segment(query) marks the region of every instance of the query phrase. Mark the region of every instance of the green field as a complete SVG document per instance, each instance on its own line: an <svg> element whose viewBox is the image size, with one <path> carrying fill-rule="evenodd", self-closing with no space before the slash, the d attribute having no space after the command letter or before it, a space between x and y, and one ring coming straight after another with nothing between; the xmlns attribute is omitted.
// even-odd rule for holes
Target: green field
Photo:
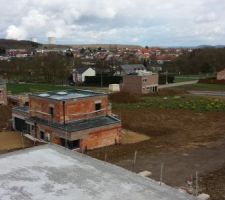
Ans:
<svg viewBox="0 0 225 200"><path fill-rule="evenodd" d="M178 109L191 110L199 112L225 112L225 100L221 99L214 99L201 97L185 96L176 96L172 97L144 97L141 102L137 103L120 104L114 103L113 106L114 109L144 109L150 108L169 109Z"/></svg>
<svg viewBox="0 0 225 200"><path fill-rule="evenodd" d="M75 87L65 86L52 85L46 84L27 84L29 83L23 84L14 83L10 83L8 84L7 85L7 89L8 93L9 91L13 94L25 93L34 92L50 91L59 90L71 89Z"/></svg>
<svg viewBox="0 0 225 200"><path fill-rule="evenodd" d="M77 89L92 90L102 92L107 92L108 88L89 87L84 87L78 86L80 87L74 86L69 86L46 84L42 84L24 83L19 84L17 83L8 83L7 85L7 89L8 93L9 91L13 94L27 93L34 92L54 91L60 90Z"/></svg>
<svg viewBox="0 0 225 200"><path fill-rule="evenodd" d="M179 86L178 88L186 90L191 90L206 91L225 91L225 85L209 84L198 83L198 84L189 85Z"/></svg>
<svg viewBox="0 0 225 200"><path fill-rule="evenodd" d="M202 74L204 75L185 75L175 76L175 81L176 83L181 82L191 81L196 80L207 78L213 77L213 75L208 75Z"/></svg>

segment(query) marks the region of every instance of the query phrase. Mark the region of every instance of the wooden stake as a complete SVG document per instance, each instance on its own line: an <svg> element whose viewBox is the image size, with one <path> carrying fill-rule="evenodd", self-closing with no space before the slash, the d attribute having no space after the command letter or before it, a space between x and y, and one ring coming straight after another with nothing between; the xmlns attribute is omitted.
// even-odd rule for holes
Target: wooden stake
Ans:
<svg viewBox="0 0 225 200"><path fill-rule="evenodd" d="M161 163L160 176L160 185L162 185L163 179L163 173L164 163Z"/></svg>
<svg viewBox="0 0 225 200"><path fill-rule="evenodd" d="M134 154L133 167L133 171L134 171L137 157L137 152L136 150Z"/></svg>
<svg viewBox="0 0 225 200"><path fill-rule="evenodd" d="M24 148L24 142L23 133L21 131L21 135L22 147L24 150L25 146Z"/></svg>
<svg viewBox="0 0 225 200"><path fill-rule="evenodd" d="M105 151L105 163L107 160L107 153Z"/></svg>
<svg viewBox="0 0 225 200"><path fill-rule="evenodd" d="M198 171L196 171L196 198L198 195Z"/></svg>

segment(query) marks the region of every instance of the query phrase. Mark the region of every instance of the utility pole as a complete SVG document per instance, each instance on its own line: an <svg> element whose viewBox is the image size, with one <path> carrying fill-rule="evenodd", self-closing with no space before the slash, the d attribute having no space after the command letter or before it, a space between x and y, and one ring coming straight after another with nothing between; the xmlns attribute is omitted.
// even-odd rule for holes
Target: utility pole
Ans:
<svg viewBox="0 0 225 200"><path fill-rule="evenodd" d="M103 81L102 72L102 68L101 70L101 89L103 86Z"/></svg>
<svg viewBox="0 0 225 200"><path fill-rule="evenodd" d="M166 86L168 83L168 71L166 71Z"/></svg>
<svg viewBox="0 0 225 200"><path fill-rule="evenodd" d="M68 136L67 127L66 125L66 129L65 142L65 147L67 150L68 146L68 141L67 140Z"/></svg>

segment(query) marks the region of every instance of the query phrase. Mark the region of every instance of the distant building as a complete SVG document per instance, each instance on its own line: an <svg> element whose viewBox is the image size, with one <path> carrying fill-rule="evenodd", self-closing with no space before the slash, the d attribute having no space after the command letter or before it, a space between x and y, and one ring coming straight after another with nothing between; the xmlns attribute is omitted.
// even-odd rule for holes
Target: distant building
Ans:
<svg viewBox="0 0 225 200"><path fill-rule="evenodd" d="M225 69L217 73L217 80L225 80Z"/></svg>
<svg viewBox="0 0 225 200"><path fill-rule="evenodd" d="M55 45L56 43L56 37L51 37L53 36L49 37L48 38L48 44L51 45Z"/></svg>
<svg viewBox="0 0 225 200"><path fill-rule="evenodd" d="M73 70L73 81L76 83L81 83L85 82L85 77L90 76L96 76L96 73L95 69L94 69L90 67L80 67Z"/></svg>
<svg viewBox="0 0 225 200"><path fill-rule="evenodd" d="M120 66L120 70L116 72L116 75L120 75L122 76L130 74L142 72L146 72L147 71L144 65L140 64L125 64L127 65L122 65Z"/></svg>
<svg viewBox="0 0 225 200"><path fill-rule="evenodd" d="M7 50L6 51L6 56L11 57L16 57L21 58L29 56L31 54L25 49L9 49Z"/></svg>
<svg viewBox="0 0 225 200"><path fill-rule="evenodd" d="M51 92L35 94L31 94L29 97L29 107L26 106L14 108L12 112L13 124L13 128L18 131L30 134L34 137L42 140L67 147L70 149L78 149L87 150L120 143L120 136L121 124L120 120L113 116L111 112L111 107L108 98L106 94L80 90L72 90L74 91Z"/></svg>
<svg viewBox="0 0 225 200"><path fill-rule="evenodd" d="M159 80L158 74L156 74L149 72L144 72L146 73L133 74L124 76L123 78L123 82L121 85L121 90L122 92L126 92L138 94L143 94L154 93L158 91L158 78Z"/></svg>
<svg viewBox="0 0 225 200"><path fill-rule="evenodd" d="M6 82L5 81L0 79L0 105L7 105L7 93Z"/></svg>

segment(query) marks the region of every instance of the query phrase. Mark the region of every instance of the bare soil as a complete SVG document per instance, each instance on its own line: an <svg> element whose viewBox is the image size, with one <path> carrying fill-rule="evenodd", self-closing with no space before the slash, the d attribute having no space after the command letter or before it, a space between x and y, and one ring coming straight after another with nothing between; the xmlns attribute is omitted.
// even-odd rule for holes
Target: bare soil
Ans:
<svg viewBox="0 0 225 200"><path fill-rule="evenodd" d="M138 172L147 170L152 172L152 178L159 181L160 167L162 162L164 165L164 170L163 181L167 184L176 187L187 188L187 180L198 171L200 177L225 167L225 113L219 112L215 113L209 112L200 113L186 110L144 109L125 110L121 109L112 111L122 118L122 124L124 128L140 133L144 134L150 138L150 140L146 140L138 143L118 145L95 150L88 152L88 154L103 161L105 153L107 153L107 161L133 171ZM136 165L133 166L134 151L138 151ZM202 183L204 183L205 178Z"/></svg>
<svg viewBox="0 0 225 200"><path fill-rule="evenodd" d="M146 135L134 132L126 129L122 129L121 133L122 131L121 143L124 144L131 144L140 142L145 141L150 139L150 137Z"/></svg>
<svg viewBox="0 0 225 200"><path fill-rule="evenodd" d="M33 147L34 145L39 145L37 144L38 143L34 144L34 142L23 136L20 135L22 134L15 132L0 132L0 154L3 153L5 153L21 149L26 148Z"/></svg>
<svg viewBox="0 0 225 200"><path fill-rule="evenodd" d="M0 131L3 130L9 130L11 126L11 124L9 120L11 119L12 114L12 110L10 106L0 106Z"/></svg>

